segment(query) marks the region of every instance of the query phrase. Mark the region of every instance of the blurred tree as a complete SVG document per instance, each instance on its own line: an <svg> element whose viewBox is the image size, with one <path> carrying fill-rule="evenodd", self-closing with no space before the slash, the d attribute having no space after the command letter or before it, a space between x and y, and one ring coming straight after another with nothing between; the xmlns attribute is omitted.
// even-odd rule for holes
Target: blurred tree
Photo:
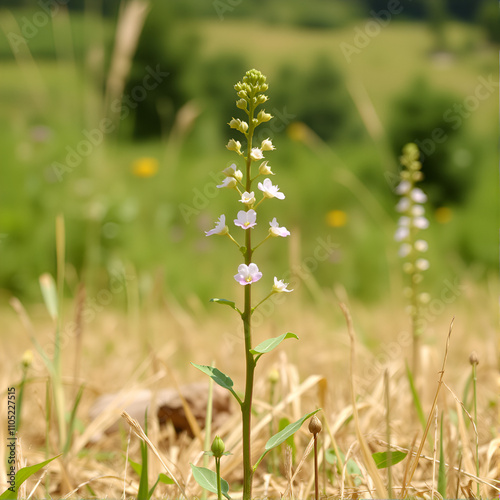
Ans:
<svg viewBox="0 0 500 500"><path fill-rule="evenodd" d="M499 7L498 0L486 0L482 5L478 12L477 19L479 23L484 29L489 40L494 43L500 44L500 32L498 15L499 17Z"/></svg>
<svg viewBox="0 0 500 500"><path fill-rule="evenodd" d="M190 99L184 83L188 73L192 67L197 49L196 37L189 31L176 29L175 21L168 3L161 0L154 0L142 31L134 58L131 73L125 89L125 95L130 95L135 87L141 87L149 67L169 74L154 89L148 90L145 98L134 103L135 107L132 115L134 119L133 134L135 138L145 138L168 133L174 121L177 111Z"/></svg>
<svg viewBox="0 0 500 500"><path fill-rule="evenodd" d="M321 55L316 60L314 64L308 71L300 70L292 65L286 65L282 68L274 82L272 96L273 106L279 110L286 109L295 116L294 120L302 121L324 140L328 141L337 139L341 137L351 137L359 132L359 123L352 118L358 116L351 99L347 92L342 74L339 70L326 55Z"/></svg>
<svg viewBox="0 0 500 500"><path fill-rule="evenodd" d="M448 203L458 203L463 201L474 179L470 168L458 168L453 164L454 158L454 150L457 146L459 136L461 149L465 147L463 136L460 132L463 121L457 106L461 101L448 93L431 88L428 82L423 77L419 77L400 95L396 97L393 106L393 110L388 129L391 138L394 154L399 156L402 147L409 142L414 142L418 145L421 152L423 163L424 182L431 202L438 206Z"/></svg>

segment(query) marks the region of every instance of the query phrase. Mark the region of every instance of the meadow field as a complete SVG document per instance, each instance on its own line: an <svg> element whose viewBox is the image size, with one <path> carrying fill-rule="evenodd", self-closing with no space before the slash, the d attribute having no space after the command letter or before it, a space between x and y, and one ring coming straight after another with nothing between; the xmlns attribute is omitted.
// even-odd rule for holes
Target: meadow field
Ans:
<svg viewBox="0 0 500 500"><path fill-rule="evenodd" d="M191 363L215 366L231 377L238 396L245 388L244 335L239 315L209 300L221 296L243 310L243 287L232 278L243 256L223 238L205 235L224 212L229 223L238 210L229 190L216 188L225 178L222 170L241 160L225 147L234 132L227 125L233 117L243 118L233 86L252 67L266 74L270 99L264 108L275 117L261 126L256 144L269 138L277 150L265 152L285 200L267 200L259 209L259 220L277 218L292 234L259 247L259 267L268 283L274 275L289 283L294 292L266 302L253 314L254 346L289 331L298 335L261 359L257 367L252 412L254 461L272 434L318 408L323 428L318 436L319 492L322 498L400 498L496 498L500 491L500 395L498 317L498 181L497 158L498 82L495 48L479 26L451 20L445 24L445 48L436 49L435 36L425 22L397 18L373 31L373 18L355 18L336 28L317 29L228 16L169 19L163 38L156 39L139 1L130 3L133 17L102 18L89 11L67 13L63 8L27 37L27 22L34 23L41 10L2 10L0 49L0 298L2 348L0 442L10 444L8 405L15 393L17 424L15 471L59 457L34 473L9 497L10 449L5 445L0 465L0 498L149 498L148 491L163 472L151 498L217 498L199 487L189 464L214 468L204 453L217 433L231 454L221 458L221 471L233 498L241 497L243 480L241 417L237 402L232 400L225 418L206 428L191 421L188 433L156 419L159 391L171 387L186 397L186 383L208 382ZM418 309L420 326L417 367L412 363L415 307L408 297L408 278L395 234L401 221L395 207L400 197L401 151L406 142L416 142L422 153L427 228L421 234L428 244L420 289L426 295ZM306 424L268 455L254 474L253 498L315 498L312 438ZM151 395L148 423L149 448L123 417L122 395L132 401L144 389ZM102 395L121 395L95 418L92 408ZM139 39L137 51L130 33L150 30L153 43ZM267 294L260 283L253 285L257 302ZM145 134L157 119L160 133ZM390 462L374 467L378 455Z"/></svg>

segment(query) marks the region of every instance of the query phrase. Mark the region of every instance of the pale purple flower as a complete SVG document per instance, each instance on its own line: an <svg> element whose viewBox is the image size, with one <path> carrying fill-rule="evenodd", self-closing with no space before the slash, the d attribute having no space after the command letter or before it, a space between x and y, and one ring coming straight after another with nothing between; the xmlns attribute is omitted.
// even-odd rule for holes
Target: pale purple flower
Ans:
<svg viewBox="0 0 500 500"><path fill-rule="evenodd" d="M256 214L255 210L251 209L247 211L239 211L238 214L237 219L234 220L234 224L246 230L246 229L254 227L256 224Z"/></svg>
<svg viewBox="0 0 500 500"><path fill-rule="evenodd" d="M219 218L214 229L205 232L207 237L215 234L220 235L224 235L228 233L228 228L226 224L225 223L225 216L224 214L219 217Z"/></svg>
<svg viewBox="0 0 500 500"><path fill-rule="evenodd" d="M238 274L234 275L235 280L239 282L242 285L246 285L251 284L261 279L262 274L259 270L257 265L251 262L248 266L244 264L239 265L238 270Z"/></svg>
<svg viewBox="0 0 500 500"><path fill-rule="evenodd" d="M218 188L233 188L236 186L237 182L235 178L233 177L226 177L222 182L222 183L223 184L215 186Z"/></svg>
<svg viewBox="0 0 500 500"><path fill-rule="evenodd" d="M270 198L277 197L275 198L281 199L281 200L285 198L284 194L280 192L278 186L273 185L270 179L268 178L261 183L261 182L258 183L258 187L263 193L265 197Z"/></svg>
<svg viewBox="0 0 500 500"><path fill-rule="evenodd" d="M394 236L395 241L400 241L404 240L408 238L410 233L408 227L399 226L397 229Z"/></svg>
<svg viewBox="0 0 500 500"><path fill-rule="evenodd" d="M250 153L250 157L253 161L257 161L263 159L264 157L264 156L261 149L259 148L252 148Z"/></svg>
<svg viewBox="0 0 500 500"><path fill-rule="evenodd" d="M288 283L284 283L282 280L278 280L277 277L274 277L274 284L272 288L273 293L291 292L294 290L292 289L287 289Z"/></svg>
<svg viewBox="0 0 500 500"><path fill-rule="evenodd" d="M410 195L411 198L414 202L419 203L424 203L427 201L427 197L425 193L419 188L415 188L411 190Z"/></svg>
<svg viewBox="0 0 500 500"><path fill-rule="evenodd" d="M418 216L413 219L412 224L415 227L420 229L424 229L428 228L429 224L429 220L422 216Z"/></svg>
<svg viewBox="0 0 500 500"><path fill-rule="evenodd" d="M241 199L237 201L239 201L248 206L252 205L254 204L256 200L253 191L249 193L250 192L245 191L242 195Z"/></svg>
<svg viewBox="0 0 500 500"><path fill-rule="evenodd" d="M399 185L395 188L395 192L400 195L402 195L406 194L410 191L411 187L411 185L410 181L406 180L402 180Z"/></svg>
<svg viewBox="0 0 500 500"><path fill-rule="evenodd" d="M279 225L276 218L273 218L272 222L269 223L271 227L270 227L269 231L270 235L276 237L280 236L281 237L285 237L290 235L290 232L285 228L287 227L279 227Z"/></svg>

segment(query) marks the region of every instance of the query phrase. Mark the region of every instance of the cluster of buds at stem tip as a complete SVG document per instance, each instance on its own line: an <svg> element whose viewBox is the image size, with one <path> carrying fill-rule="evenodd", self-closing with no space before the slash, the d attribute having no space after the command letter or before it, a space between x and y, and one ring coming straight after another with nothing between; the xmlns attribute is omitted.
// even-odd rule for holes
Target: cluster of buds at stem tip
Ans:
<svg viewBox="0 0 500 500"><path fill-rule="evenodd" d="M269 99L264 93L268 88L265 76L259 71L252 69L246 73L242 80L234 86L238 97L235 105L246 114L246 119L232 117L228 124L230 128L243 135L243 144L236 138L230 139L226 146L229 151L233 151L240 157L240 161L244 160L244 165L238 167L235 162L223 170L224 178L217 188L237 191L238 201L244 206L238 212L233 224L246 232L252 232L258 224L257 207L266 200L275 198L279 200L285 199L285 195L267 176L275 175L264 155L275 150L271 138L266 138L258 144L253 143L254 132L257 126L274 118L263 109L256 110ZM242 285L250 285L261 279L262 275L257 265L253 262L240 265L234 279ZM226 224L226 216L222 213L214 228L206 232L207 236L217 235L228 236L243 252L246 248L244 244L238 243ZM290 233L285 226L281 228L275 216L269 223L268 233L257 246L251 249L252 253L261 244L270 237L288 237ZM275 277L271 293L291 292L287 288L287 284ZM257 184L257 190L252 188L252 182L259 177L264 177Z"/></svg>
<svg viewBox="0 0 500 500"><path fill-rule="evenodd" d="M423 179L418 147L411 142L403 148L403 154L400 159L403 169L400 174L401 180L395 190L400 197L399 201L396 206L396 210L400 215L397 229L394 236L396 241L400 243L399 256L405 260L403 267L404 272L410 276L412 287L405 289L405 294L414 302L425 303L429 301L430 296L424 292L415 296L416 287L423 279L422 272L429 268L429 261L422 256L428 249L428 242L420 237L420 232L429 227L429 222L425 215L424 204L427 200L427 196L416 184Z"/></svg>

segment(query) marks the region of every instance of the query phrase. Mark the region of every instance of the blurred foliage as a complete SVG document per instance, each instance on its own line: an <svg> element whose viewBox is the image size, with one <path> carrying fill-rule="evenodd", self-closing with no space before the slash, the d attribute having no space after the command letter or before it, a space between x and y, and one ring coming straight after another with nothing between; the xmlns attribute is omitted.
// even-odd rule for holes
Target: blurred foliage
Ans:
<svg viewBox="0 0 500 500"><path fill-rule="evenodd" d="M479 9L477 18L479 23L483 28L487 34L489 41L490 41L496 44L500 44L500 32L498 15L499 17L499 5L497 0L485 0Z"/></svg>
<svg viewBox="0 0 500 500"><path fill-rule="evenodd" d="M398 155L404 145L409 142L414 142L418 145L422 155L423 165L422 171L425 179L423 183L429 195L430 202L437 206L463 202L467 192L471 187L477 172L467 165L459 170L453 160L454 149L460 142L461 148L466 147L467 139L463 135L461 128L462 119L454 107L462 101L458 97L454 97L447 92L433 88L424 77L420 76L412 82L408 88L395 98L392 118L388 127L394 154Z"/></svg>
<svg viewBox="0 0 500 500"><path fill-rule="evenodd" d="M282 67L274 81L270 92L273 108L280 111L285 109L294 116L293 120L302 122L309 126L319 137L326 141L356 138L360 133L361 125L357 111L346 89L344 76L338 67L324 54L319 56L306 68L299 68L291 64L287 64Z"/></svg>

